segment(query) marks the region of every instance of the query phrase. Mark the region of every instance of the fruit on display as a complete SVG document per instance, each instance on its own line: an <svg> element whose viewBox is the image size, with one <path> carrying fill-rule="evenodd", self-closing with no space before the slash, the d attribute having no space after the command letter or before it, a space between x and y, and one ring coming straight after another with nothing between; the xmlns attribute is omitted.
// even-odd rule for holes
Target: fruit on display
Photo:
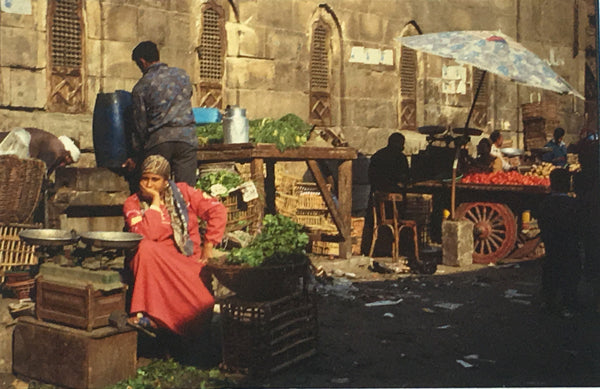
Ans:
<svg viewBox="0 0 600 389"><path fill-rule="evenodd" d="M530 171L525 173L525 175L530 176L535 176L539 177L548 178L552 170L556 169L558 167L549 162L543 162L540 164L533 164Z"/></svg>
<svg viewBox="0 0 600 389"><path fill-rule="evenodd" d="M532 175L525 175L515 171L510 171L508 172L479 173L468 174L461 179L460 183L479 184L512 185L530 185L549 186L550 182L549 178Z"/></svg>

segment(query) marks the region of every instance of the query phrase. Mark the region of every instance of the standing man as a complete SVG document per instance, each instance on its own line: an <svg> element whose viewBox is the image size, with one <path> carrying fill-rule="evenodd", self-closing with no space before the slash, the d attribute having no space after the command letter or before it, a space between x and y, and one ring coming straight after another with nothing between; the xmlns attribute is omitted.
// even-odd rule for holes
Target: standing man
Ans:
<svg viewBox="0 0 600 389"><path fill-rule="evenodd" d="M567 148L565 143L563 140L565 134L565 130L561 127L557 127L554 131L553 138L544 146L552 150L542 156L542 160L546 162L551 162L553 165L563 167L567 162Z"/></svg>
<svg viewBox="0 0 600 389"><path fill-rule="evenodd" d="M159 52L156 44L150 41L145 41L138 44L132 52L132 59L144 74L132 90L134 127L132 143L134 153L134 157L127 160L122 166L131 171L136 168L136 162L143 161L147 156L158 154L163 156L170 162L174 176L175 182L184 182L193 187L196 182L197 159L196 154L198 143L191 103L192 87L189 76L184 70L169 66L159 61Z"/></svg>
<svg viewBox="0 0 600 389"><path fill-rule="evenodd" d="M500 149L503 143L503 136L499 130L494 130L490 135L490 140L492 144L490 155L499 158L502 162L502 168L505 172L511 169L511 165L506 159Z"/></svg>

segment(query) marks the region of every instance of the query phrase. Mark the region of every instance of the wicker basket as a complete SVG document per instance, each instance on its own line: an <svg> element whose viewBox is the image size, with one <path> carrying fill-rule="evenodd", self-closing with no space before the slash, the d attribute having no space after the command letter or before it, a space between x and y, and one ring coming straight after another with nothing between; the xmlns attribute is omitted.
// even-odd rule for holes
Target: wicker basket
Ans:
<svg viewBox="0 0 600 389"><path fill-rule="evenodd" d="M251 267L247 266L220 264L211 262L207 265L207 269L212 273L221 284L235 293L241 299L251 301L262 301L280 298L291 293L297 292L308 271L308 260L303 256L291 264L287 265Z"/></svg>
<svg viewBox="0 0 600 389"><path fill-rule="evenodd" d="M240 230L249 227L252 229L252 225L258 221L257 206L256 208L257 201L253 200L247 203L242 200L240 191L237 191L230 194L222 200L223 203L227 209L227 218L226 231L228 232Z"/></svg>
<svg viewBox="0 0 600 389"><path fill-rule="evenodd" d="M42 183L46 173L46 166L41 160L35 159L22 159L12 155L0 155L0 192L0 223L26 223L30 220L36 207L41 194Z"/></svg>

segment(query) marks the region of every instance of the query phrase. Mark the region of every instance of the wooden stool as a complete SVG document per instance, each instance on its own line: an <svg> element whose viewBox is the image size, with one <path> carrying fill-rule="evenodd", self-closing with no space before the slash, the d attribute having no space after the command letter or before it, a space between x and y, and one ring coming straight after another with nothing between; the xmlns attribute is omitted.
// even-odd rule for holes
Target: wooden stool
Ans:
<svg viewBox="0 0 600 389"><path fill-rule="evenodd" d="M413 233L415 259L419 263L417 221L400 219L400 214L398 209L398 205L402 205L404 200L403 194L399 193L375 192L372 199L372 208L374 224L372 236L372 241L369 256L372 257L377 239L379 228L383 226L390 228L393 234L392 251L392 257L394 261L398 261L399 251L399 239L402 229L407 228L411 229ZM391 206L392 212L390 216L386 209Z"/></svg>

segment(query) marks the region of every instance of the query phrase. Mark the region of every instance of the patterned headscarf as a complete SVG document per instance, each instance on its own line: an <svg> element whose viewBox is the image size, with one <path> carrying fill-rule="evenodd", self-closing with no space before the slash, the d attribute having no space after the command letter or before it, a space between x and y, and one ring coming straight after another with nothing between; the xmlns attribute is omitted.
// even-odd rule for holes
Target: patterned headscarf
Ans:
<svg viewBox="0 0 600 389"><path fill-rule="evenodd" d="M165 158L160 155L151 155L146 158L142 164L141 170L142 174L147 173L157 174L166 179L168 183L162 195L164 203L170 216L174 239L177 247L184 255L189 256L193 254L193 244L189 237L187 205L175 183L169 180L171 171L169 162ZM142 202L142 209L145 211L149 206L146 202Z"/></svg>
<svg viewBox="0 0 600 389"><path fill-rule="evenodd" d="M141 169L142 174L146 172L159 175L168 180L170 177L171 170L169 162L161 155L150 155L143 161Z"/></svg>

